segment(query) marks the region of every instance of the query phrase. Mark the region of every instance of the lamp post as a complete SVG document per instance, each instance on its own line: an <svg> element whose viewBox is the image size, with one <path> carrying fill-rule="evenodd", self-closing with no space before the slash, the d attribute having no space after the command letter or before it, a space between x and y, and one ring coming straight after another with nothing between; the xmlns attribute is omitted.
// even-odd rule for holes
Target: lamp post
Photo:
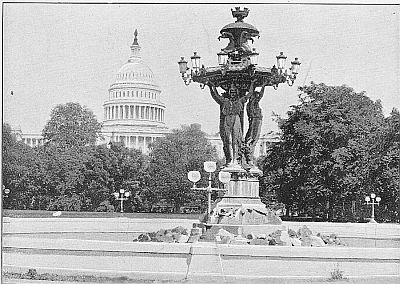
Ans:
<svg viewBox="0 0 400 284"><path fill-rule="evenodd" d="M130 192L128 191L123 190L125 189L120 189L119 192L116 192L112 195L114 195L116 200L120 201L120 213L123 213L123 202L129 199L130 195Z"/></svg>
<svg viewBox="0 0 400 284"><path fill-rule="evenodd" d="M9 193L10 193L10 189L6 188L3 184L3 187L4 197L7 198Z"/></svg>
<svg viewBox="0 0 400 284"><path fill-rule="evenodd" d="M204 169L208 174L209 172L208 181L208 186L203 188L196 187L196 182L200 181L201 175L199 171L192 171L188 172L188 178L192 183L193 181L193 185L192 189L197 190L202 190L207 191L208 195L208 207L207 212L208 216L210 216L211 210L211 195L212 191L225 191L225 189L215 188L212 187L212 175L216 170L216 163L212 161L208 161L204 162ZM230 173L221 171L218 176L219 176L219 180L224 184L229 182L231 178Z"/></svg>
<svg viewBox="0 0 400 284"><path fill-rule="evenodd" d="M381 201L381 198L377 196L376 195L375 193L371 193L370 196L366 196L365 199L367 205L372 205L372 212L371 216L370 223L377 223L374 218L375 216L374 204L379 206L379 202Z"/></svg>
<svg viewBox="0 0 400 284"><path fill-rule="evenodd" d="M110 149L112 148L113 143L110 141L111 142L107 143L107 148Z"/></svg>

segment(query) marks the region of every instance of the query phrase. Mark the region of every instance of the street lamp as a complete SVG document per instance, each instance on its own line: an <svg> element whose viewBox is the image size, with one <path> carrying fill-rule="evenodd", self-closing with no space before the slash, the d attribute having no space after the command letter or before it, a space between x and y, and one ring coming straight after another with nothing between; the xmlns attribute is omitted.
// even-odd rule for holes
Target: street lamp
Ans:
<svg viewBox="0 0 400 284"><path fill-rule="evenodd" d="M110 149L111 149L111 148L113 144L111 141L108 143L107 144L107 148Z"/></svg>
<svg viewBox="0 0 400 284"><path fill-rule="evenodd" d="M200 188L196 187L196 182L200 181L201 175L199 171L192 171L188 172L188 178L192 183L193 181L193 185L192 189L197 190L202 190L207 191L208 195L208 206L207 213L209 217L211 213L211 195L212 191L225 191L225 189L215 188L212 187L212 175L216 170L216 163L212 161L207 161L205 162L204 163L204 169L208 174L209 172L208 182L208 186L204 188ZM231 174L228 172L220 171L218 176L220 181L225 184L229 182L231 178Z"/></svg>
<svg viewBox="0 0 400 284"><path fill-rule="evenodd" d="M10 189L6 188L3 184L3 187L4 197L7 198L9 193L10 193Z"/></svg>
<svg viewBox="0 0 400 284"><path fill-rule="evenodd" d="M120 189L119 192L117 192L113 193L114 196L116 200L120 201L120 205L121 209L120 208L120 213L123 213L123 202L129 199L130 195L130 192L128 191L123 190L125 189Z"/></svg>
<svg viewBox="0 0 400 284"><path fill-rule="evenodd" d="M375 193L371 193L370 196L366 196L365 199L367 205L372 205L372 212L371 216L370 223L377 223L374 218L375 216L374 204L379 206L379 202L381 201L381 198L376 196L376 194Z"/></svg>

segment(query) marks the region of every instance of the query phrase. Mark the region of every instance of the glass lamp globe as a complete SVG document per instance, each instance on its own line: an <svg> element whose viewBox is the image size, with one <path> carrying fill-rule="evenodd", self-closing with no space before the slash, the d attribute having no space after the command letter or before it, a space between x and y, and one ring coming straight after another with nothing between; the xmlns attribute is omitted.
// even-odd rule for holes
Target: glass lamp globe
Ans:
<svg viewBox="0 0 400 284"><path fill-rule="evenodd" d="M125 191L124 189L120 189L119 191L122 195Z"/></svg>
<svg viewBox="0 0 400 284"><path fill-rule="evenodd" d="M124 196L125 194L125 197L129 197L130 196L130 192L125 192Z"/></svg>
<svg viewBox="0 0 400 284"><path fill-rule="evenodd" d="M380 197L376 197L376 201L379 203L381 200L381 198Z"/></svg>
<svg viewBox="0 0 400 284"><path fill-rule="evenodd" d="M218 176L220 181L223 183L224 183L224 184L229 182L231 178L231 174L228 172L220 171Z"/></svg>
<svg viewBox="0 0 400 284"><path fill-rule="evenodd" d="M226 65L226 64L228 60L228 54L223 52L221 52L217 54L218 56L218 64L221 65Z"/></svg>
<svg viewBox="0 0 400 284"><path fill-rule="evenodd" d="M292 66L291 67L292 74L294 74L294 75L298 74L300 65L301 64L297 57L296 57L294 61L291 62Z"/></svg>
<svg viewBox="0 0 400 284"><path fill-rule="evenodd" d="M200 56L196 54L198 53L196 52L195 51L193 56L191 56L191 58L192 66L195 71L199 70L200 68Z"/></svg>
<svg viewBox="0 0 400 284"><path fill-rule="evenodd" d="M373 198L373 200L376 196L376 194L372 193L371 194L371 198Z"/></svg>
<svg viewBox="0 0 400 284"><path fill-rule="evenodd" d="M195 183L199 181L201 177L200 172L198 171L191 171L189 172L188 173L188 178L191 182Z"/></svg>
<svg viewBox="0 0 400 284"><path fill-rule="evenodd" d="M115 196L113 197L118 198L119 196L120 195L116 192L112 194Z"/></svg>
<svg viewBox="0 0 400 284"><path fill-rule="evenodd" d="M179 70L182 75L186 73L187 69L187 61L184 60L184 57L181 57L181 60L178 62L179 66Z"/></svg>
<svg viewBox="0 0 400 284"><path fill-rule="evenodd" d="M212 161L208 161L204 162L204 170L209 173L215 172L216 168L216 162Z"/></svg>
<svg viewBox="0 0 400 284"><path fill-rule="evenodd" d="M280 53L277 57L276 55L277 61L277 65L278 69L282 69L281 70L285 68L285 64L286 60L287 57L282 53L284 52L280 52Z"/></svg>
<svg viewBox="0 0 400 284"><path fill-rule="evenodd" d="M250 55L250 64L255 65L259 64L258 63L258 58L259 52L258 54L254 48L253 51Z"/></svg>
<svg viewBox="0 0 400 284"><path fill-rule="evenodd" d="M369 202L370 201L370 197L368 196L366 196L365 199L366 202Z"/></svg>

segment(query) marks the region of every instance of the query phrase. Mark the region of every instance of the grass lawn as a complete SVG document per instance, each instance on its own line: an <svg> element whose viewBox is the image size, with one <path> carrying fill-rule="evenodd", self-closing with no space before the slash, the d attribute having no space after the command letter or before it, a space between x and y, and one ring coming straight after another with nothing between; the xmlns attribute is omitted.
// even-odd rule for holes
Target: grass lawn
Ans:
<svg viewBox="0 0 400 284"><path fill-rule="evenodd" d="M77 212L63 211L61 215L57 218L116 218L120 217L133 218L154 218L177 219L190 219L197 220L201 214L176 214L154 213L130 213L108 212ZM6 209L2 211L3 217L24 218L53 218L52 214L57 211L33 210L10 210Z"/></svg>

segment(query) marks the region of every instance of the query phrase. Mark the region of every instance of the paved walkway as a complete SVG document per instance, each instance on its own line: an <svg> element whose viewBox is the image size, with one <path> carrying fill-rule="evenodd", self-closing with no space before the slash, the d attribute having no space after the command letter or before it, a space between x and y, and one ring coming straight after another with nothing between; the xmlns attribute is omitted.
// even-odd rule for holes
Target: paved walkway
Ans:
<svg viewBox="0 0 400 284"><path fill-rule="evenodd" d="M200 280L193 281L189 280L185 280L170 282L163 281L162 279L154 279L153 278L154 282L145 281L141 280L133 280L125 283L183 283L192 284L197 283L206 284L225 283L240 284L244 283L253 284L266 284L264 283L273 284L319 284L317 283L326 284L328 283L339 284L398 284L400 280L400 276L399 278L353 278L341 280L331 281L328 279L283 279L253 280L246 279L245 281L241 280L226 280L224 283L222 280L217 282L213 281L198 281ZM82 284L83 282L57 281L34 280L20 279L5 279L4 277L2 283L7 284L78 284ZM100 283L98 282L85 282L83 283L89 284ZM117 283L115 282L108 282L111 283Z"/></svg>

